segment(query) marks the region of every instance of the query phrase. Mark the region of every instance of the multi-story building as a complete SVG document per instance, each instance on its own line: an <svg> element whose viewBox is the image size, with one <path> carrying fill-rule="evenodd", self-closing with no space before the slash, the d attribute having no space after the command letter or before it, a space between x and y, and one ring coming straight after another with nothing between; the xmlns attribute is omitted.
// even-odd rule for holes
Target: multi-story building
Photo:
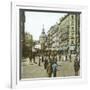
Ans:
<svg viewBox="0 0 90 90"><path fill-rule="evenodd" d="M62 55L66 55L67 57L67 51L68 53L67 49L68 51L68 41L69 27L69 19L67 14L65 17L64 15L64 17L60 19L59 28L59 47L60 49L59 50L61 51Z"/></svg>
<svg viewBox="0 0 90 90"><path fill-rule="evenodd" d="M80 14L78 14L76 15L76 19L77 23L76 21L77 26L76 31L76 46L77 46L76 50L79 55L80 53Z"/></svg>
<svg viewBox="0 0 90 90"><path fill-rule="evenodd" d="M79 54L80 52L80 13L68 13L68 14L61 18L59 23L56 24L52 26L48 32L48 38L47 36L48 40L47 38L48 47L51 48L58 48L58 49L61 53L61 54L64 58L65 60L69 60L67 59L71 60L71 57L77 53Z"/></svg>
<svg viewBox="0 0 90 90"><path fill-rule="evenodd" d="M59 26L58 28L58 22L56 25L52 26L48 32L47 42L48 44L48 48L52 48L52 49L60 47L59 46L58 38L59 40L58 35L58 30Z"/></svg>
<svg viewBox="0 0 90 90"><path fill-rule="evenodd" d="M65 56L65 60L67 60L67 58L71 60L71 56L74 55L80 51L79 48L80 50L80 14L78 13L79 14L75 13L72 13L68 14L64 17L62 18L60 22L59 29L60 35L59 36L60 40L59 38L60 42L59 40L60 45L59 45L62 50L63 55Z"/></svg>

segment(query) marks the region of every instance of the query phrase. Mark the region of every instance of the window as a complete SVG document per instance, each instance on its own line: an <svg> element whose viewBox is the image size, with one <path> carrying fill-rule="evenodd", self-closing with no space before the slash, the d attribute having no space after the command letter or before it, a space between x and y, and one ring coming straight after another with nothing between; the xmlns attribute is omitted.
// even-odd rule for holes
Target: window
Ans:
<svg viewBox="0 0 90 90"><path fill-rule="evenodd" d="M72 14L71 19L71 24L74 25L74 16Z"/></svg>
<svg viewBox="0 0 90 90"><path fill-rule="evenodd" d="M72 14L71 18L73 19L74 17Z"/></svg>
<svg viewBox="0 0 90 90"><path fill-rule="evenodd" d="M72 27L72 31L74 31L74 27Z"/></svg>
<svg viewBox="0 0 90 90"><path fill-rule="evenodd" d="M71 44L74 44L74 41L71 41Z"/></svg>

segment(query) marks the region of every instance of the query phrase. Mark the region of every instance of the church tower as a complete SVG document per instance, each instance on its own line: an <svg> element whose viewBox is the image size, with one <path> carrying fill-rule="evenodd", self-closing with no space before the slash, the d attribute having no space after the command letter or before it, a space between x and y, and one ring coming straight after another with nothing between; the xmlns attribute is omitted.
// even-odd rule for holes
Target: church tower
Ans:
<svg viewBox="0 0 90 90"><path fill-rule="evenodd" d="M43 26L41 34L39 38L40 43L41 45L41 49L44 49L45 47L45 45L47 37L45 33L44 24L43 25Z"/></svg>

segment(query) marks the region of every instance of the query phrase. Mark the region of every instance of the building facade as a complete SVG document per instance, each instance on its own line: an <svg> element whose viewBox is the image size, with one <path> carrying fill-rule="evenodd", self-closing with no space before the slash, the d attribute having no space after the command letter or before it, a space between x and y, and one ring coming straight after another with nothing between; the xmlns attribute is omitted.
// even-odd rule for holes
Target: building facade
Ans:
<svg viewBox="0 0 90 90"><path fill-rule="evenodd" d="M77 53L80 54L80 14L78 13L71 13L73 14L68 14L64 17L61 19L59 27L59 32L61 33L59 37L60 39L59 43L60 41L60 45L59 45L63 52L63 56L65 57L65 60L71 60L71 58L74 59L74 55L75 57Z"/></svg>
<svg viewBox="0 0 90 90"><path fill-rule="evenodd" d="M57 24L51 27L47 34L48 37L47 38L48 48L50 48L54 49L59 47L59 43L58 32L59 28L58 23Z"/></svg>
<svg viewBox="0 0 90 90"><path fill-rule="evenodd" d="M48 38L47 40L49 49L50 48L56 48L60 51L61 55L63 58L63 60L70 60L72 59L70 58L75 59L73 58L77 53L80 54L80 13L68 13L68 14L61 18L59 23L56 24L52 26L48 32Z"/></svg>

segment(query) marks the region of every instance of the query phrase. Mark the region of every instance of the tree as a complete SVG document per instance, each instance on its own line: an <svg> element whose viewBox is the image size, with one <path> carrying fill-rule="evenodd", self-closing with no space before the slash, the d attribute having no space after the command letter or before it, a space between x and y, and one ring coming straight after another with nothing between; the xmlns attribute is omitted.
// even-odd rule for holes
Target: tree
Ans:
<svg viewBox="0 0 90 90"><path fill-rule="evenodd" d="M30 57L32 54L32 49L33 43L33 39L32 35L26 32L25 35L25 40L23 50L23 57Z"/></svg>

